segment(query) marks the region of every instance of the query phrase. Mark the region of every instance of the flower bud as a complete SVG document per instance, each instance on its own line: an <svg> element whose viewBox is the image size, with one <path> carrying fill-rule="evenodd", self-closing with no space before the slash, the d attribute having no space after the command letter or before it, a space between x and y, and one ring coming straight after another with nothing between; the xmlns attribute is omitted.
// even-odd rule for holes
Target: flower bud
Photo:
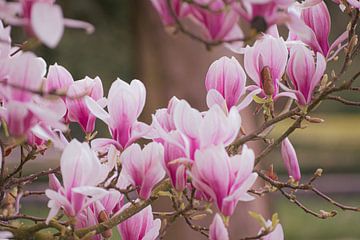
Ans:
<svg viewBox="0 0 360 240"><path fill-rule="evenodd" d="M281 146L281 152L283 160L288 172L289 176L294 177L292 178L296 181L298 181L301 179L301 175L298 161L297 156L295 150L292 145L288 138L286 138L282 141Z"/></svg>
<svg viewBox="0 0 360 240"><path fill-rule="evenodd" d="M100 212L98 216L98 221L101 223L107 221L109 218L106 212L104 210ZM110 238L112 235L112 229L109 229L105 231L101 234L102 236L102 237L106 238Z"/></svg>
<svg viewBox="0 0 360 240"><path fill-rule="evenodd" d="M274 89L273 79L272 79L270 67L268 66L264 66L261 72L262 82L263 87L264 91L267 96L271 96L273 95L275 90Z"/></svg>

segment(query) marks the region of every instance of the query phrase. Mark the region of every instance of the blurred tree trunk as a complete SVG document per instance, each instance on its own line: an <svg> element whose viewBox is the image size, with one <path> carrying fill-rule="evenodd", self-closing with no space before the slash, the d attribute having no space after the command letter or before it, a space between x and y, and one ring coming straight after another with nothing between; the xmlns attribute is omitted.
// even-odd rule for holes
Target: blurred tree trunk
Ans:
<svg viewBox="0 0 360 240"><path fill-rule="evenodd" d="M204 84L205 75L209 66L213 61L222 56L232 54L222 47L215 48L210 52L206 50L204 45L188 38L180 33L175 35L167 34L149 0L136 0L134 4L133 16L134 16L135 39L136 43L135 56L135 69L136 77L140 79L145 83L147 90L147 100L145 113L142 115L147 116L147 121L150 121L150 116L159 107L166 107L167 103L172 96L176 96L181 99L185 99L194 107L204 110L205 108L206 90ZM230 226L231 230L231 237L237 237L247 235L255 235L259 228L257 223L249 217L248 212L250 210L260 212L268 216L267 210L268 204L265 198L249 203L239 204L236 212L232 218ZM166 239L202 239L202 235L195 233L187 226L183 220L180 220L170 227ZM243 114L243 121L247 127L252 128L253 121L251 112L248 114ZM157 205L165 206L163 202ZM212 220L210 218L207 223Z"/></svg>

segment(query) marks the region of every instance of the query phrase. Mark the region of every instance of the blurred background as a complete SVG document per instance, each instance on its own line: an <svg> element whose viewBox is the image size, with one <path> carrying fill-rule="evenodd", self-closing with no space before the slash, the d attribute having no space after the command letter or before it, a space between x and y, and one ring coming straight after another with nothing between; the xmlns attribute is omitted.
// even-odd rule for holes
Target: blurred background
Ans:
<svg viewBox="0 0 360 240"><path fill-rule="evenodd" d="M136 78L144 82L147 88L147 102L141 119L150 124L151 115L157 108L166 106L169 99L173 96L186 99L192 106L205 110L205 94L204 77L210 64L219 57L232 54L221 46L208 52L202 44L195 42L180 34L170 35L162 26L159 18L148 0L76 0L78 1L62 0L58 3L64 8L64 16L88 21L96 27L95 34L87 35L82 31L67 29L59 47L53 50L42 47L37 50L38 55L44 57L49 64L57 63L66 67L76 80L89 76L93 77L98 76L102 79L106 95L111 83L118 77L126 81ZM347 107L335 102L327 101L311 116L325 118L324 124L313 124L303 130L299 130L290 138L296 149L301 166L303 179L310 177L317 168L324 168L324 176L317 181L319 188L338 200L350 205L360 206L360 111L353 107ZM286 239L295 240L311 239L315 240L344 239L360 239L360 229L357 225L360 221L360 214L338 210L339 214L334 219L320 220L307 214L278 194L272 194L269 198L249 204L243 204L239 206L238 214L232 219L233 238L256 234L259 228L255 221L249 220L246 212L250 209L260 212L269 218L272 212L278 212L284 228ZM348 21L333 2L329 3L333 23L331 41L341 34ZM273 162L275 170L281 178L287 178L278 149L263 160L262 168L267 169ZM187 233L186 225L181 224L170 228L170 236L166 239L203 239L200 234ZM309 207L315 210L330 210L334 208L310 194L299 194L299 198ZM37 197L26 199L31 207L23 208L24 212L47 216L48 209L39 209L45 199ZM58 160L59 155L52 155L51 159L46 158L38 164L34 163L31 171L55 165ZM242 114L247 129L253 129L258 118L250 110ZM290 121L281 123L274 131L273 136L280 135ZM102 123L98 122L99 136L108 136L108 131ZM346 95L349 99L360 100L359 95ZM359 61L353 63L352 69L359 70ZM83 138L81 132L75 128L78 138ZM261 149L262 145L252 145L257 149ZM19 29L15 34L22 35ZM336 68L336 62L330 66ZM47 184L45 178L43 184Z"/></svg>

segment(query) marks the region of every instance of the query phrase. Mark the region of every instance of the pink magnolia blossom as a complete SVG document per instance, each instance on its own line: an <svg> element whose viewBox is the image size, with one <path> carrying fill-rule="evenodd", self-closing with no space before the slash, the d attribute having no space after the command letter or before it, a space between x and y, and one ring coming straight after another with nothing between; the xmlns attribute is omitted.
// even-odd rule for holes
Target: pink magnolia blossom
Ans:
<svg viewBox="0 0 360 240"><path fill-rule="evenodd" d="M123 195L116 190L110 189L105 196L90 205L76 216L76 223L75 227L76 229L88 227L93 226L105 220L105 219L100 218L105 216L109 218L113 214L117 212L121 209L123 202ZM90 239L95 240L99 240L104 239L100 236L105 233L95 235Z"/></svg>
<svg viewBox="0 0 360 240"><path fill-rule="evenodd" d="M55 0L21 0L18 2L2 2L2 6L0 9L0 17L6 22L11 25L18 26L24 26L28 34L36 37L47 46L53 48L57 46L63 34L65 26L75 28L83 28L89 33L93 32L94 28L91 24L81 21L63 18L63 13L61 7L55 3Z"/></svg>
<svg viewBox="0 0 360 240"><path fill-rule="evenodd" d="M161 179L165 176L165 172L161 166L161 162L164 157L164 153L162 145L158 143L153 142L146 145L142 151L141 148L138 144L133 144L127 148L125 150L121 155L122 166L122 170L124 174L129 180L133 186L137 187L139 196L142 199L148 199L154 186L161 181Z"/></svg>
<svg viewBox="0 0 360 240"><path fill-rule="evenodd" d="M65 110L64 106L54 104L51 108L47 106L50 102L45 99L41 99L30 91L37 91L41 90L42 80L46 69L46 65L43 59L37 57L31 53L25 53L16 56L10 59L5 80L2 81L4 86L1 89L1 94L3 98L3 105L0 110L0 114L7 123L9 131L12 136L18 137L27 135L34 126L40 123L46 126L51 126L65 131L65 127L60 121L61 115Z"/></svg>
<svg viewBox="0 0 360 240"><path fill-rule="evenodd" d="M292 0L249 0L241 2L243 3L237 7L237 11L238 11L242 19L248 22L255 28L259 31L265 32L269 29L274 25L283 23L287 21L288 17L285 10L295 2Z"/></svg>
<svg viewBox="0 0 360 240"><path fill-rule="evenodd" d="M129 84L119 79L117 79L111 86L108 97L107 112L103 109L101 105L89 98L86 98L87 105L92 113L107 124L113 140L107 139L96 139L93 143L98 146L100 145L113 144L119 148L124 149L132 143L146 134L150 129L146 124L136 121L144 108L146 96L146 90L143 84L138 80L134 80Z"/></svg>
<svg viewBox="0 0 360 240"><path fill-rule="evenodd" d="M201 150L198 150L195 155L195 160L193 164L191 172L192 182L196 189L208 195L215 203L220 211L226 216L232 216L238 201L249 201L255 199L246 192L254 183L257 177L257 174L252 172L253 170L255 157L253 151L244 145L241 155L237 155L229 157L225 149L222 145L218 145Z"/></svg>
<svg viewBox="0 0 360 240"><path fill-rule="evenodd" d="M301 174L299 165L296 153L294 148L288 138L286 138L282 141L281 146L281 152L284 163L288 172L289 176L293 177L295 181L299 181L301 178Z"/></svg>
<svg viewBox="0 0 360 240"><path fill-rule="evenodd" d="M66 68L55 63L55 64L50 66L48 72L45 83L44 82L45 92L51 93L53 92L66 94L68 89L74 82L72 75L69 72ZM64 118L64 122L69 124L68 113L67 109ZM65 96L61 98L61 102L65 105L66 98Z"/></svg>
<svg viewBox="0 0 360 240"><path fill-rule="evenodd" d="M340 44L348 38L348 32L346 31L342 34L333 42L331 46L329 44L329 36L331 28L331 22L330 15L328 9L326 5L323 1L321 1L315 5L311 5L308 7L295 7L291 9L291 20L288 25L290 30L289 35L289 40L300 40L311 47L315 52L319 52L327 58L331 59L344 47Z"/></svg>
<svg viewBox="0 0 360 240"><path fill-rule="evenodd" d="M154 240L158 237L161 225L160 219L153 219L152 208L150 204L149 206L145 208L138 213L123 222L118 225L118 230L121 236L121 240ZM122 209L128 208L132 203L127 203Z"/></svg>
<svg viewBox="0 0 360 240"><path fill-rule="evenodd" d="M193 108L184 100L182 100L174 107L174 121L176 128L185 138L187 145L187 151L189 159L194 159L194 154L197 149L202 149L208 146L219 144L223 144L227 146L233 142L237 136L241 125L241 118L236 108L231 108L227 115L218 105L213 105L208 111L203 114Z"/></svg>
<svg viewBox="0 0 360 240"><path fill-rule="evenodd" d="M151 0L152 4L159 14L163 23L165 26L169 26L175 24L175 21L169 8L168 4L168 0ZM181 0L171 0L170 3L173 10L173 13L179 18L185 17L189 12L189 8L188 5Z"/></svg>
<svg viewBox="0 0 360 240"><path fill-rule="evenodd" d="M212 240L229 240L229 236L227 228L226 228L224 223L219 214L216 214L214 217L213 221L210 226L209 231L209 239Z"/></svg>
<svg viewBox="0 0 360 240"><path fill-rule="evenodd" d="M51 209L47 218L48 223L56 214L62 208L67 216L76 216L83 210L92 203L104 197L107 193L107 191L101 188L95 186L105 180L108 174L106 166L101 164L95 153L90 148L87 143L81 143L76 140L72 140L66 147L64 150L60 160L61 173L63 182L62 186L54 174L49 176L49 183L50 189L45 190L46 196L50 199L47 206Z"/></svg>
<svg viewBox="0 0 360 240"><path fill-rule="evenodd" d="M240 103L239 103L242 96L245 94L246 90L245 83L246 85L246 75L242 67L239 63L234 57L230 58L226 57L222 57L211 64L207 73L205 82L206 88L208 92L207 97L207 105L210 107L215 104L217 104L226 110L226 112L230 110L234 105L240 110L241 110L248 106L251 103L253 95L254 95L260 92L257 89L250 94Z"/></svg>
<svg viewBox="0 0 360 240"><path fill-rule="evenodd" d="M249 89L262 89L262 96L268 95L269 90L265 88L264 83L265 79L263 78L262 73L266 67L268 69L271 76L272 84L273 88L271 97L275 99L282 96L292 96L292 94L287 92L279 93L279 82L284 74L287 62L288 56L288 51L284 41L282 38L277 38L270 35L264 35L263 37L255 42L254 46L245 48L244 61L244 66L246 71L248 75L254 82L257 86L250 86Z"/></svg>
<svg viewBox="0 0 360 240"><path fill-rule="evenodd" d="M291 48L289 61L287 69L287 73L296 91L294 91L296 95L298 103L303 106L307 105L311 102L313 94L315 88L319 83L323 75L326 68L326 61L322 54L318 52L316 55L316 64L312 53L309 49L302 45L296 45Z"/></svg>
<svg viewBox="0 0 360 240"><path fill-rule="evenodd" d="M152 136L153 140L162 144L164 148L164 157L162 162L161 160L162 165L170 179L172 184L177 191L183 191L186 185L187 174L186 173L186 166L179 159L186 159L187 155L186 148L186 141L181 134L176 129L173 116L174 112L174 108L180 101L174 96L169 102L168 108L158 109L153 116Z"/></svg>
<svg viewBox="0 0 360 240"><path fill-rule="evenodd" d="M76 122L80 125L84 132L88 134L93 132L95 127L95 123L96 117L90 111L87 106L83 97L87 96L91 98L99 104L103 106L105 105L103 95L103 88L102 83L99 77L93 79L86 77L85 79L79 80L74 82L69 86L67 95L66 104L68 111L68 116L70 121Z"/></svg>
<svg viewBox="0 0 360 240"><path fill-rule="evenodd" d="M212 10L208 10L194 5L191 6L191 12L193 16L195 21L202 27L205 32L206 37L210 40L229 40L240 39L244 36L240 28L237 24L239 17L238 13L232 8L226 8L224 1L220 0L217 0L209 2L209 8Z"/></svg>

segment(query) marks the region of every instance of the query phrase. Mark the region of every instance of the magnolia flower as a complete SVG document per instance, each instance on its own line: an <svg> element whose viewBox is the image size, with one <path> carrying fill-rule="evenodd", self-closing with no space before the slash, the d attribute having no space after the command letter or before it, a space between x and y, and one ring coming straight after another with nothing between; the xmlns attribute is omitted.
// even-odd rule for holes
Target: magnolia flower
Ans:
<svg viewBox="0 0 360 240"><path fill-rule="evenodd" d="M100 105L104 106L105 104L103 96L103 88L101 80L98 76L94 79L87 77L85 79L79 80L74 82L69 86L66 100L66 104L68 111L68 116L69 120L73 122L77 122L81 127L85 133L89 134L93 132L95 127L95 123L96 117L90 111L87 106L83 97L87 96L95 101Z"/></svg>
<svg viewBox="0 0 360 240"><path fill-rule="evenodd" d="M36 37L48 47L53 48L57 46L64 32L64 27L79 28L83 28L89 33L93 32L94 28L91 24L81 21L63 18L63 13L61 7L55 3L55 0L22 0L18 2L2 2L3 5L0 12L0 17L8 24L16 26L24 26L28 34Z"/></svg>
<svg viewBox="0 0 360 240"><path fill-rule="evenodd" d="M164 157L164 153L162 145L158 143L153 142L146 145L142 151L138 144L133 144L124 150L124 151L121 155L122 166L122 170L125 176L126 176L133 186L137 187L139 196L142 199L148 199L154 186L165 176L165 172L161 166L161 162Z"/></svg>
<svg viewBox="0 0 360 240"><path fill-rule="evenodd" d="M168 7L171 7L175 15L179 18L181 18L185 16L189 13L189 8L187 4L181 0L172 0L170 1L171 5L169 6L168 5L168 0L151 0L152 4L159 14L164 25L167 26L174 25L175 21L172 15L170 8Z"/></svg>
<svg viewBox="0 0 360 240"><path fill-rule="evenodd" d="M231 108L231 107L236 106L238 110L242 110L250 104L254 95L259 93L260 91L256 90L249 94L239 105L240 98L245 94L246 90L245 83L246 85L246 75L243 69L239 63L234 57L230 58L226 57L222 57L211 64L207 73L205 82L206 88L208 92L207 97L207 105L210 107L215 104L217 104L223 108L224 108L227 113Z"/></svg>
<svg viewBox="0 0 360 240"><path fill-rule="evenodd" d="M284 41L282 38L277 38L270 35L264 35L263 37L255 42L254 46L245 48L244 61L244 66L246 71L248 75L254 82L257 86L249 86L249 89L253 90L256 89L261 89L261 95L266 96L272 97L275 99L282 96L286 96L290 97L294 94L285 92L279 94L279 82L284 74L287 62L288 56L288 51Z"/></svg>
<svg viewBox="0 0 360 240"><path fill-rule="evenodd" d="M237 136L241 125L241 118L236 108L231 108L228 114L224 113L220 106L214 105L206 112L203 114L189 105L185 100L181 100L174 108L174 123L178 131L184 136L187 143L187 147L186 151L190 159L194 159L194 154L197 149L202 149L208 146L220 144L227 146L233 142Z"/></svg>
<svg viewBox="0 0 360 240"><path fill-rule="evenodd" d="M164 157L162 162L161 160L162 165L170 179L172 184L176 190L180 192L183 191L186 185L187 174L186 173L186 166L179 160L187 158L187 145L186 141L180 132L176 129L173 115L175 106L180 102L175 96L170 100L167 108L159 109L156 112L153 116L152 131L149 135L153 140L162 144L164 148Z"/></svg>
<svg viewBox="0 0 360 240"><path fill-rule="evenodd" d="M250 23L253 28L260 32L265 32L274 25L283 23L288 19L287 15L284 10L285 10L295 1L291 0L249 0L241 2L241 5L238 5L237 10L240 14L241 18Z"/></svg>
<svg viewBox="0 0 360 240"><path fill-rule="evenodd" d="M68 88L74 83L73 77L67 69L55 63L55 64L50 66L48 72L45 83L44 84L45 92L51 93L52 92L63 93L67 93ZM68 114L67 108L64 117L64 121L65 123L69 123ZM64 96L65 97L61 97L61 101L65 106L66 97Z"/></svg>
<svg viewBox="0 0 360 240"><path fill-rule="evenodd" d="M209 231L209 239L212 240L229 240L229 236L228 231L225 226L224 223L219 214L216 214L214 217L213 221L210 226Z"/></svg>
<svg viewBox="0 0 360 240"><path fill-rule="evenodd" d="M158 237L161 225L160 219L153 219L152 208L150 204L149 206L145 208L138 213L134 215L128 219L118 225L118 230L121 236L121 240L154 240ZM129 207L132 203L128 203L121 209L123 210Z"/></svg>
<svg viewBox="0 0 360 240"><path fill-rule="evenodd" d="M95 153L90 148L87 143L81 143L74 139L67 145L62 154L60 161L60 165L63 184L62 186L54 174L49 175L49 185L50 189L45 190L46 196L50 199L47 206L51 209L46 221L49 222L57 214L61 207L67 216L76 216L83 210L92 203L100 199L106 195L107 191L101 188L95 187L100 183L105 180L108 174L107 167L101 164Z"/></svg>
<svg viewBox="0 0 360 240"><path fill-rule="evenodd" d="M232 8L226 8L224 1L220 0L215 0L210 2L209 3L209 10L193 5L191 5L191 12L193 16L195 21L204 29L206 37L210 40L229 40L240 39L244 36L240 28L237 24L239 17L236 11Z"/></svg>
<svg viewBox="0 0 360 240"><path fill-rule="evenodd" d="M315 52L319 52L329 60L336 56L337 54L344 46L340 46L342 42L347 39L348 35L348 31L346 31L342 34L333 42L331 46L329 44L329 36L331 28L331 22L330 15L328 9L326 5L323 1L315 1L320 3L313 5L308 6L310 7L302 7L299 5L290 9L291 13L291 20L288 25L290 30L289 35L289 40L300 40L311 47Z"/></svg>
<svg viewBox="0 0 360 240"><path fill-rule="evenodd" d="M12 136L19 137L27 135L32 129L32 128L41 123L45 126L51 126L63 130L67 129L60 121L63 114L66 110L64 105L52 104L53 101L40 98L31 92L41 90L42 81L46 68L46 64L42 58L37 58L33 53L24 53L10 59L7 72L7 77L3 82L4 86L2 87L0 92L3 97L3 105L0 110L0 115L7 123L9 132Z"/></svg>
<svg viewBox="0 0 360 240"><path fill-rule="evenodd" d="M105 111L100 104L95 102L96 99L86 98L87 105L92 113L107 124L113 140L109 139L96 139L93 143L97 146L102 145L113 144L119 148L124 149L132 143L146 134L150 129L146 124L136 121L144 108L146 96L146 90L143 84L138 80L134 80L129 84L119 79L118 79L114 82L113 82L109 91L107 109L108 107L108 112Z"/></svg>
<svg viewBox="0 0 360 240"><path fill-rule="evenodd" d="M195 154L195 159L191 171L192 182L195 188L209 196L215 203L220 211L226 216L232 216L238 201L249 201L255 199L246 192L254 183L257 177L257 173L252 173L254 165L254 161L255 157L253 151L244 145L241 155L237 155L229 157L223 145L218 145L207 148L203 150L198 150Z"/></svg>
<svg viewBox="0 0 360 240"><path fill-rule="evenodd" d="M315 88L319 83L323 75L326 68L326 61L322 54L318 52L316 55L316 64L312 53L309 49L302 45L296 45L291 48L289 62L287 68L287 73L296 91L293 91L296 95L297 100L299 104L304 106L309 104L311 102L313 94Z"/></svg>
<svg viewBox="0 0 360 240"><path fill-rule="evenodd" d="M295 181L299 181L301 178L301 174L299 165L296 153L294 148L288 138L286 138L282 141L281 146L281 152L283 160L289 175L289 177L292 177Z"/></svg>

